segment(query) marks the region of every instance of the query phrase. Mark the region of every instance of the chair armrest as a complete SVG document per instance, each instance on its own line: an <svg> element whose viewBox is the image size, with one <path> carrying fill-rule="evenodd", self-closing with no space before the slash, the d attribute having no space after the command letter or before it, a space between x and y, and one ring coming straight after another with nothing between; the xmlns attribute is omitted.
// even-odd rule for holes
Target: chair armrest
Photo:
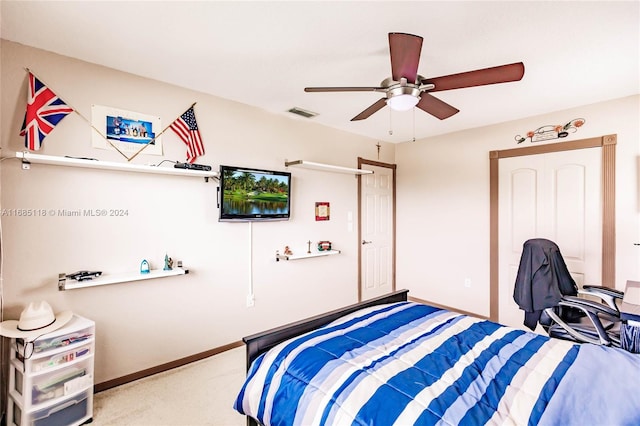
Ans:
<svg viewBox="0 0 640 426"><path fill-rule="evenodd" d="M578 291L579 294L589 295L598 297L609 306L617 311L619 316L619 309L616 303L616 300L622 300L624 296L624 292L614 289L608 287L593 285L584 285L583 288Z"/></svg>
<svg viewBox="0 0 640 426"><path fill-rule="evenodd" d="M564 296L557 305L578 309L584 313L590 321L599 338L597 340L582 333L576 328L576 324L570 325L560 318L553 308L546 308L545 313L569 334L579 341L596 344L609 346L613 343L611 338L606 331L598 315L600 313L610 316L612 321L619 321L619 317L616 311L603 304L586 299L570 296Z"/></svg>
<svg viewBox="0 0 640 426"><path fill-rule="evenodd" d="M589 292L600 293L604 294L609 295L615 298L622 299L624 296L624 292L619 290L608 287L603 286L591 285L583 285L583 289Z"/></svg>
<svg viewBox="0 0 640 426"><path fill-rule="evenodd" d="M619 319L619 312L617 309L613 309L609 306L595 301L583 298L572 296L563 296L560 302L561 305L574 307L582 310L591 312L595 314L599 313L611 316L611 320ZM565 302L564 304L561 302Z"/></svg>

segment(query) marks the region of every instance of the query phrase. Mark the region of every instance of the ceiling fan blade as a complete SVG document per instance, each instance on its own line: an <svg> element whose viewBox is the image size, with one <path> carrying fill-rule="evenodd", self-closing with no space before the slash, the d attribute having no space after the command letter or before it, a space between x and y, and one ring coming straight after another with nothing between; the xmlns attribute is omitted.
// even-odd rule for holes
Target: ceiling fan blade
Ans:
<svg viewBox="0 0 640 426"><path fill-rule="evenodd" d="M417 107L441 120L448 118L459 112L459 110L452 106L437 98L432 96L425 92L423 92L417 105Z"/></svg>
<svg viewBox="0 0 640 426"><path fill-rule="evenodd" d="M364 92L368 92L382 90L386 88L378 87L307 87L303 90L306 92Z"/></svg>
<svg viewBox="0 0 640 426"><path fill-rule="evenodd" d="M353 118L352 117L351 121L355 121L362 120L367 118L379 110L383 108L386 104L386 98L382 98L376 102L363 111L359 114Z"/></svg>
<svg viewBox="0 0 640 426"><path fill-rule="evenodd" d="M402 77L406 78L409 83L416 84L417 74L423 38L419 36L402 33L389 33L389 40L390 54L392 73L392 79L399 82Z"/></svg>
<svg viewBox="0 0 640 426"><path fill-rule="evenodd" d="M432 84L436 87L428 91L433 92L463 88L502 83L514 81L519 81L524 76L524 64L521 62L493 67L466 72L433 78L427 78L422 80L421 84Z"/></svg>

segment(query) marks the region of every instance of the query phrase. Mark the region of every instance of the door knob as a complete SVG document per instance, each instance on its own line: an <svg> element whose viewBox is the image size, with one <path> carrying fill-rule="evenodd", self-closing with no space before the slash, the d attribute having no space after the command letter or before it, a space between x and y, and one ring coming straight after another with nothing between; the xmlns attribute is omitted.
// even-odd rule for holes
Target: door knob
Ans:
<svg viewBox="0 0 640 426"><path fill-rule="evenodd" d="M362 240L362 245L368 244L372 243L372 241L368 241Z"/></svg>

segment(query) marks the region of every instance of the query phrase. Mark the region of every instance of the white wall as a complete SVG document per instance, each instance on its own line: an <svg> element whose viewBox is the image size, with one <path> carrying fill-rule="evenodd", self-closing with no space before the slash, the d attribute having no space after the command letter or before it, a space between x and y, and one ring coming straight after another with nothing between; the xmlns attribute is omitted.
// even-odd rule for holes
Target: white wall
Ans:
<svg viewBox="0 0 640 426"><path fill-rule="evenodd" d="M586 124L566 138L554 140L549 143L617 134L616 163L616 287L623 290L627 279L640 279L640 269L638 263L640 248L633 245L639 238L638 159L640 155L640 95L496 125L431 138L412 143L399 144L396 148L396 161L398 165L398 199L397 288L409 288L412 296L488 316L489 312L489 151L521 147L532 143L526 142L518 145L513 138L544 125L563 124L575 118L586 118ZM473 282L470 288L464 288L464 280L467 276Z"/></svg>
<svg viewBox="0 0 640 426"><path fill-rule="evenodd" d="M30 208L60 209L123 208L130 212L126 218L55 217L37 218L2 217L4 265L4 319L16 318L29 300L47 299L56 310L70 309L97 321L96 383L102 382L240 340L242 336L354 302L357 296L357 232L347 232L347 212L357 212L357 188L354 176L293 169L293 215L290 222L246 224L218 223L214 183L190 178L120 173L35 165L23 172L17 159L0 162L1 209ZM638 220L639 96L399 145L382 144L380 161L397 163L397 288L408 288L413 296L488 316L489 303L489 151L516 147L514 136L547 124L561 123L583 116L587 124L564 141L617 133L617 287L623 289L626 278L638 278ZM18 135L24 115L27 67L40 76L54 91L89 118L92 103L160 116L165 127L194 102L207 153L197 161L217 167L222 164L282 169L284 160L303 159L355 167L357 156L377 160L377 141L325 128L308 121L268 113L248 106L15 44L2 40L1 121L0 133L3 158L23 149L23 139ZM166 252L192 271L188 276L60 292L56 288L57 273L97 268L108 273L136 270L142 257L159 267ZM89 125L72 113L45 140L42 154L84 156L113 161L125 161L118 153L91 148ZM306 250L306 240L316 241L329 238L344 253L333 257L275 263L275 251L289 245L296 251ZM165 157L141 154L135 163L184 160L184 145L170 130L163 138ZM314 222L314 201L331 201L331 221ZM254 308L246 308L245 299L252 279L257 302ZM465 277L473 279L470 290L463 287Z"/></svg>
<svg viewBox="0 0 640 426"><path fill-rule="evenodd" d="M4 268L4 319L15 319L28 301L46 299L57 311L70 309L97 322L96 384L240 340L242 336L356 302L357 296L357 222L349 233L346 214L357 211L357 181L355 176L289 168L293 175L292 216L289 222L265 223L218 223L215 182L204 183L203 179L68 168L34 164L28 172L21 169L19 160L1 162L1 209L128 209L127 217L2 217ZM19 133L24 115L28 68L85 117L90 118L92 103L161 117L163 129L196 101L195 111L207 153L197 161L217 168L220 164L284 170L284 160L303 159L356 168L358 156L377 160L377 141L325 128L310 121L269 113L248 106L2 40L1 123L2 157L9 157L24 149ZM143 257L155 267L161 267L165 253L183 261L190 275L59 292L57 288L57 273L88 269L113 273L137 271ZM78 116L71 113L47 137L39 154L86 157L125 162L119 153L91 148L90 126ZM274 254L288 244L297 253L307 249L306 241L331 240L342 255L277 263ZM157 163L164 159L185 161L185 146L171 130L163 135L164 157L140 154L133 163ZM316 223L314 213L315 201L331 202L331 221ZM380 161L394 162L394 146L383 144ZM255 307L247 308L245 302L251 280L255 290Z"/></svg>

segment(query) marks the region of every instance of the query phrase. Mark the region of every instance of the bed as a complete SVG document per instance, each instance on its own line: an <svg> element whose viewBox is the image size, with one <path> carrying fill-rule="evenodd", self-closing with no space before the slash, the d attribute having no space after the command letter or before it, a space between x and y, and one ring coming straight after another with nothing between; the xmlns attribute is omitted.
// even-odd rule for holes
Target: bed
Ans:
<svg viewBox="0 0 640 426"><path fill-rule="evenodd" d="M247 416L248 424L281 425L347 424L368 425L455 425L498 424L535 425L640 425L640 356L619 349L587 344L580 345L505 326L486 320L407 300L407 291L403 290L302 321L244 338L247 351L247 378L239 392L233 408Z"/></svg>

